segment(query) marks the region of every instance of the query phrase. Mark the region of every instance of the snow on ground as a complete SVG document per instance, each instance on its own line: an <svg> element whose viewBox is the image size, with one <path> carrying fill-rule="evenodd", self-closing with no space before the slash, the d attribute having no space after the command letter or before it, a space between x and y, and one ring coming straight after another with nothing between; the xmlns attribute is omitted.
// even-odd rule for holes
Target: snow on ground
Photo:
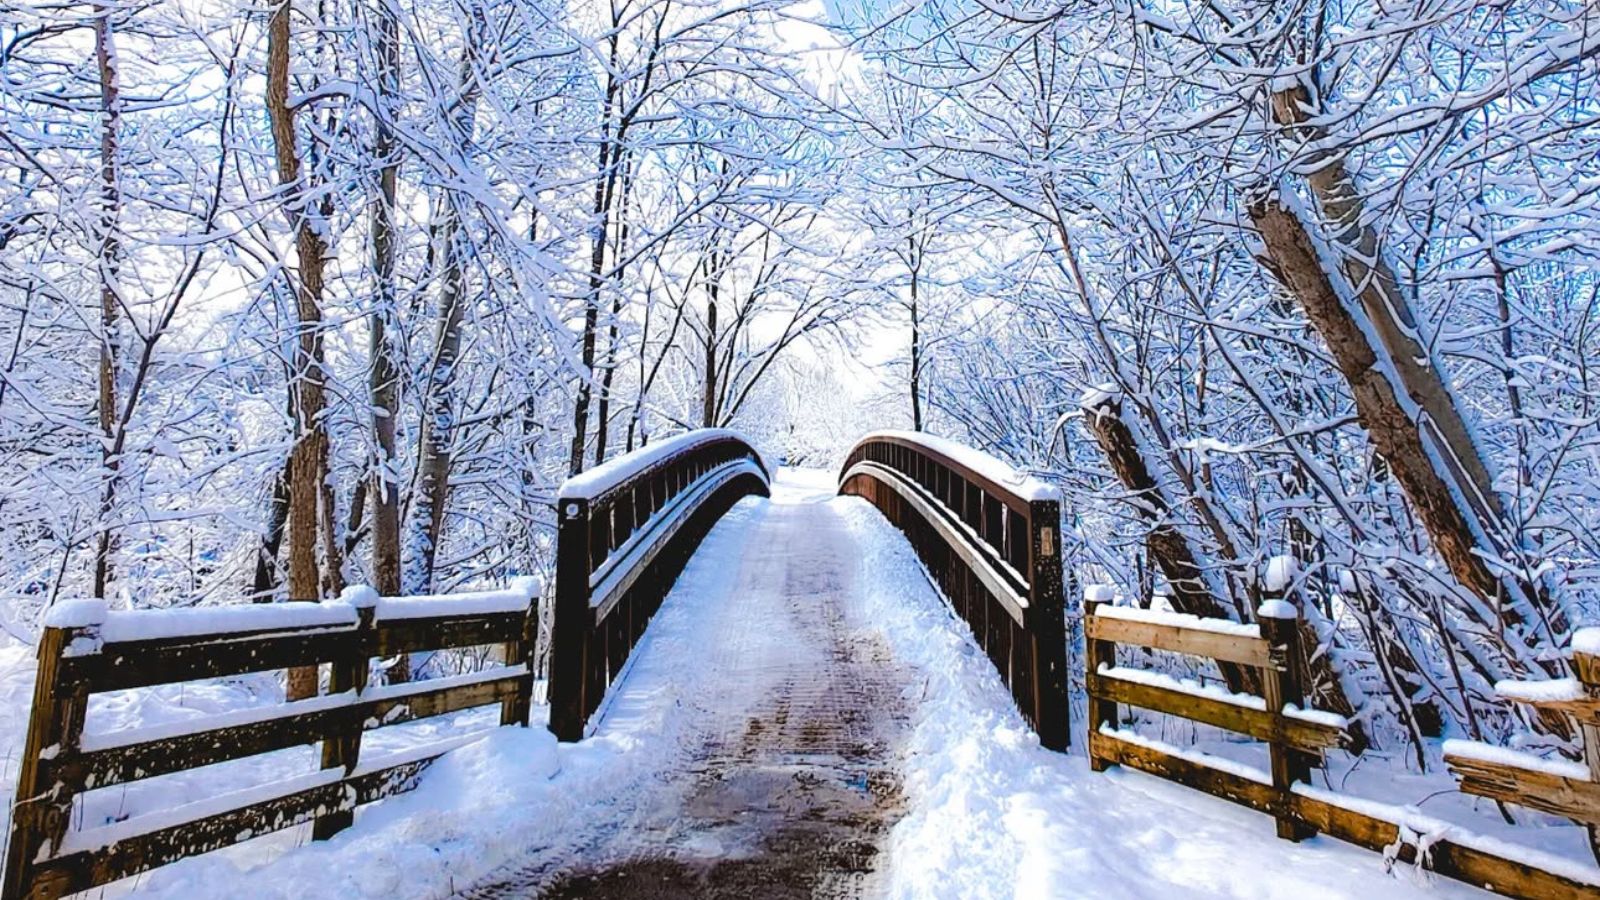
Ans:
<svg viewBox="0 0 1600 900"><path fill-rule="evenodd" d="M1296 845L1276 839L1272 818L1159 779L1122 769L1094 775L1083 757L1044 751L1020 718L992 666L923 579L913 550L866 504L841 499L860 539L869 592L866 601L902 662L918 668L926 680L914 714L915 733L904 754L909 813L893 830L890 848L891 896L899 898L966 897L1226 898L1413 897L1423 890L1438 897L1483 897L1477 889L1408 870L1386 875L1380 855L1323 837Z"/></svg>
<svg viewBox="0 0 1600 900"><path fill-rule="evenodd" d="M928 583L910 546L869 506L856 498L834 498L831 473L783 470L771 503L827 503L855 552L855 601L910 677L912 731L900 759L907 812L891 831L882 864L889 894L895 898L1040 897L1335 897L1486 896L1474 889L1407 869L1387 875L1380 855L1322 837L1296 846L1275 838L1272 819L1168 782L1124 770L1092 775L1082 757L1043 751L1019 717L996 673ZM761 540L757 523L765 500L741 502L705 541L642 641L626 680L590 739L559 747L544 729L540 709L531 729L501 729L447 756L429 770L416 791L361 809L355 826L328 842L309 843L303 828L156 870L131 883L144 895L164 897L444 897L533 852L578 845L588 823L620 816L673 792L673 748L690 727L685 714L714 687L696 680L709 628L733 605L739 561ZM249 679L101 702L98 731L278 700L278 694ZM10 792L31 689L32 653L25 647L0 649L0 758L7 760L3 790ZM119 798L124 806L166 805L217 788L221 777L209 769L187 774L179 795L159 797L135 784ZM310 749L254 763L257 775L297 774L311 764ZM438 731L484 720L438 721Z"/></svg>

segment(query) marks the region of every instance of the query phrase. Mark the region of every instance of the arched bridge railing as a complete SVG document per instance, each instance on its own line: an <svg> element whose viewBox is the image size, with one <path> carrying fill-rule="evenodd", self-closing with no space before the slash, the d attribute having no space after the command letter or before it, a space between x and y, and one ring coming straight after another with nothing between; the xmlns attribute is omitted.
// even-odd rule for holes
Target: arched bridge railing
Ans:
<svg viewBox="0 0 1600 900"><path fill-rule="evenodd" d="M577 741L684 565L717 520L739 499L750 494L769 495L770 472L755 449L737 433L721 429L704 429L680 435L618 458L566 481L559 492L556 589L553 610L549 688L551 730L563 741Z"/></svg>
<svg viewBox="0 0 1600 900"><path fill-rule="evenodd" d="M1010 689L1019 709L1037 731L1044 746L1061 751L1069 744L1065 632L1059 540L1059 498L1054 489L990 457L954 443L918 433L882 432L864 437L849 454L841 470L839 493L865 497L905 534L959 616L963 617Z"/></svg>

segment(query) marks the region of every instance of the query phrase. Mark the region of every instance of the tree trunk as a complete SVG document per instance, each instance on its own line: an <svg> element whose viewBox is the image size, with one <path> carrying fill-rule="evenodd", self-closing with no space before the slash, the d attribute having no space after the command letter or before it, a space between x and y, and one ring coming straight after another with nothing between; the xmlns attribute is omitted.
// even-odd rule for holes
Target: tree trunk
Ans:
<svg viewBox="0 0 1600 900"><path fill-rule="evenodd" d="M1105 394L1084 406L1086 425L1102 449L1118 479L1131 494L1141 516L1151 526L1146 538L1147 548L1164 575L1172 592L1171 601L1176 611L1203 617L1234 620L1228 609L1214 594L1189 540L1172 521L1170 504L1146 465L1136 437L1121 418L1121 400ZM1257 693L1258 681L1247 668L1219 662L1218 666L1231 691Z"/></svg>
<svg viewBox="0 0 1600 900"><path fill-rule="evenodd" d="M414 516L421 532L409 592L426 593L433 590L438 547L443 537L445 516L448 506L453 447L456 436L457 394L455 375L459 358L466 301L466 268L470 251L461 201L457 194L447 191L443 199L445 221L439 230L444 263L433 364L430 371L419 456L421 492ZM453 124L459 153L466 154L476 122L476 109L481 90L479 70L483 36L481 7L474 6L463 50L460 78L462 100Z"/></svg>
<svg viewBox="0 0 1600 900"><path fill-rule="evenodd" d="M909 386L914 431L922 431L924 426L921 399L921 386L922 356L920 322L920 265L911 268L909 312L911 330L910 341L910 363ZM915 238L911 242L915 250Z"/></svg>
<svg viewBox="0 0 1600 900"><path fill-rule="evenodd" d="M289 389L297 436L291 452L287 528L289 547L288 595L291 600L319 601L322 588L317 555L319 508L325 500L328 442L322 415L324 404L324 374L322 364L321 308L326 246L313 217L309 186L302 180L293 106L288 105L291 0L283 0L274 10L268 24L268 46L266 103L272 131L279 178L291 224L295 228L299 283L296 291L297 335ZM317 693L317 667L298 667L289 671L288 699L301 699Z"/></svg>
<svg viewBox="0 0 1600 900"><path fill-rule="evenodd" d="M402 586L396 418L399 412L398 377L390 331L398 334L398 295L395 283L396 245L395 222L400 154L393 131L399 90L400 41L396 11L388 0L380 0L378 16L378 97L375 105L376 125L374 156L379 164L379 193L371 217L371 246L375 278L374 302L369 331L370 368L369 387L376 455L370 475L372 511L372 571L376 589L383 596L400 595ZM388 680L394 684L408 680L409 664L403 653L387 671Z"/></svg>
<svg viewBox="0 0 1600 900"><path fill-rule="evenodd" d="M710 428L717 424L717 396L718 390L717 351L718 318L721 270L717 266L708 275L708 301L704 347L704 378L702 396L702 427Z"/></svg>
<svg viewBox="0 0 1600 900"><path fill-rule="evenodd" d="M94 596L105 599L112 576L111 558L116 549L111 519L115 504L119 461L113 453L118 408L117 385L120 351L118 331L119 308L118 279L121 252L119 230L121 201L119 155L120 89L110 5L99 4L94 19L95 54L99 77L101 98L100 159L100 199L97 221L99 243L97 262L100 285L100 349L98 373L98 417L101 430L102 485L94 566Z"/></svg>
<svg viewBox="0 0 1600 900"><path fill-rule="evenodd" d="M1393 432L1374 440L1416 508L1436 548L1456 579L1487 603L1500 608L1500 619L1526 646L1557 645L1568 624L1566 614L1516 567L1521 550L1508 524L1488 468L1435 360L1422 340L1417 319L1384 254L1376 231L1365 218L1363 197L1340 156L1327 151L1314 156L1306 179L1333 229L1340 253L1323 252L1298 216L1272 200L1255 204L1251 211L1291 289L1336 356L1348 381L1358 376L1370 384L1355 395L1366 428ZM1312 102L1304 85L1273 94L1272 112L1279 125L1300 130L1308 141L1326 137L1322 129L1310 124ZM1396 374L1398 383L1378 385L1377 361ZM1484 561L1485 557L1509 563L1497 574ZM1560 662L1532 669L1554 675L1561 670ZM1526 667L1534 654L1517 652ZM1404 457L1393 458L1384 443ZM1339 287L1355 302L1346 304Z"/></svg>
<svg viewBox="0 0 1600 900"><path fill-rule="evenodd" d="M1512 666L1510 674L1557 673L1560 662L1540 659L1535 648L1554 644L1553 632L1562 622L1530 620L1530 612L1537 616L1536 594L1527 583L1495 576L1482 557L1503 558L1502 549L1485 539L1484 523L1474 515L1488 508L1457 499L1469 495L1492 499L1493 494L1478 494L1473 481L1461 482L1467 467L1435 464L1435 457L1450 457L1455 451L1441 443L1452 430L1435 431L1434 404L1449 401L1438 372L1427 364L1426 353L1400 361L1371 343L1363 312L1344 302L1334 280L1344 273L1330 274L1314 237L1295 212L1270 199L1254 203L1249 210L1276 268L1331 351L1354 396L1357 410L1374 448L1401 484L1439 553L1455 578L1485 602L1466 611L1491 636L1503 627L1517 635L1501 646ZM1434 384L1433 390L1399 393L1410 378ZM1394 370L1409 369L1397 386L1385 375L1392 362ZM1376 279L1370 279L1362 295L1373 293ZM1380 311L1392 332L1396 322ZM1369 300L1382 306L1387 301L1380 296ZM1449 417L1460 423L1451 406Z"/></svg>

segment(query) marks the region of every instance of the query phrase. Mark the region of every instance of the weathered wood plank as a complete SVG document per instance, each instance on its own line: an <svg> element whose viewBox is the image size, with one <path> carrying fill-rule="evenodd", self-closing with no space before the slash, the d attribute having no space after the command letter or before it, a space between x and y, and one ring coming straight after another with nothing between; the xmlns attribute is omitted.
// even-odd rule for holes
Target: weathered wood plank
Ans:
<svg viewBox="0 0 1600 900"><path fill-rule="evenodd" d="M1188 719L1243 734L1264 742L1278 742L1306 751L1316 751L1341 746L1346 737L1342 730L1327 724L1300 719L1164 687L1137 682L1100 672L1089 672L1088 691L1096 699L1135 706Z"/></svg>
<svg viewBox="0 0 1600 900"><path fill-rule="evenodd" d="M447 616L388 621L379 620L376 624L376 645L370 655L384 657L421 650L440 650L503 643L520 639L526 614L523 610L468 616Z"/></svg>
<svg viewBox="0 0 1600 900"><path fill-rule="evenodd" d="M230 636L223 640L164 640L106 644L99 652L60 659L60 682L65 686L83 686L97 693L322 663L347 656L356 650L361 637L353 626L249 637Z"/></svg>
<svg viewBox="0 0 1600 900"><path fill-rule="evenodd" d="M77 851L38 864L27 888L31 897L52 898L89 889L191 856L220 849L248 839L309 822L320 814L348 810L409 789L419 775L438 755L418 759L240 807L200 819L122 838L109 846Z"/></svg>
<svg viewBox="0 0 1600 900"><path fill-rule="evenodd" d="M1507 896L1533 900L1592 900L1596 895L1596 886L1473 848L1447 835L1429 835L1427 870ZM1091 752L1098 757L1191 787L1261 812L1271 812L1276 790L1271 786L1186 759L1177 758L1107 734L1090 731ZM1400 863L1416 864L1417 849L1414 843L1402 842L1400 828L1392 822L1299 792L1290 795L1289 808L1293 817L1325 835L1380 853L1397 848L1395 857Z"/></svg>
<svg viewBox="0 0 1600 900"><path fill-rule="evenodd" d="M388 726L500 702L515 696L527 674L512 672L499 679L442 689L428 687L428 681L411 684L403 694L372 700L354 700L348 705L302 713L290 711L280 716L239 725L209 729L146 742L106 747L78 754L62 755L40 762L46 783L58 780L79 790L99 788L318 742L327 734L342 733L352 728Z"/></svg>
<svg viewBox="0 0 1600 900"><path fill-rule="evenodd" d="M1277 793L1273 786L1187 759L1174 756L1094 729L1089 734L1091 753L1095 758L1161 777L1262 812L1271 813Z"/></svg>
<svg viewBox="0 0 1600 900"><path fill-rule="evenodd" d="M1086 634L1091 639L1141 646L1239 664L1266 668L1275 665L1265 639L1181 627L1172 625L1098 616L1085 618Z"/></svg>
<svg viewBox="0 0 1600 900"><path fill-rule="evenodd" d="M1429 835L1427 870L1507 896L1533 900L1593 900L1598 887L1464 845L1446 835ZM1417 857L1416 845L1402 842L1399 827L1394 823L1313 797L1297 794L1290 798L1294 815L1323 834L1381 853L1399 845L1395 857L1401 863L1415 865Z"/></svg>
<svg viewBox="0 0 1600 900"><path fill-rule="evenodd" d="M1445 760L1453 774L1459 779L1462 792L1518 805L1592 825L1600 825L1600 785L1590 780L1566 777L1553 773L1503 763L1446 753Z"/></svg>

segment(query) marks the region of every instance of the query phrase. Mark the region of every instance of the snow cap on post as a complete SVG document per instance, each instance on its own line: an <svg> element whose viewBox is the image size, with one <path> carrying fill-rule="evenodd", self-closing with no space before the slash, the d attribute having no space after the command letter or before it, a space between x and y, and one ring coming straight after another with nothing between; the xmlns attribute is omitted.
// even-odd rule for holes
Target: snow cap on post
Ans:
<svg viewBox="0 0 1600 900"><path fill-rule="evenodd" d="M372 586L364 584L346 586L339 596L339 601L357 609L375 608L379 601L379 594Z"/></svg>
<svg viewBox="0 0 1600 900"><path fill-rule="evenodd" d="M59 602L50 607L47 611L43 621L44 627L57 628L85 628L104 624L108 615L107 604L103 598L85 598Z"/></svg>
<svg viewBox="0 0 1600 900"><path fill-rule="evenodd" d="M525 602L530 602L539 597L543 589L542 579L537 576L520 576L509 580L509 590L521 596Z"/></svg>
<svg viewBox="0 0 1600 900"><path fill-rule="evenodd" d="M1257 619L1286 619L1291 620L1298 617L1298 610L1291 602L1281 599L1266 600L1257 608Z"/></svg>

